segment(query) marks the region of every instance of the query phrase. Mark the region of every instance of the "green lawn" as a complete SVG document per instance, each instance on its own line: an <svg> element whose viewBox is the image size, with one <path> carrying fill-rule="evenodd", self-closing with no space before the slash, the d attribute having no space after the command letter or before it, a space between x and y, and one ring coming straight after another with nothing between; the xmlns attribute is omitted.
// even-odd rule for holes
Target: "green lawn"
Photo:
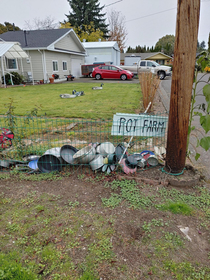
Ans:
<svg viewBox="0 0 210 280"><path fill-rule="evenodd" d="M117 83L105 83L102 90L92 90L92 87L98 85L94 83L75 83L53 84L30 86L22 86L6 88L0 88L0 97L1 101L0 106L0 114L2 115L6 113L8 109L8 105L4 105L9 103L11 97L14 101L15 111L15 115L26 115L36 106L41 106L38 112L38 115L45 115L55 117L82 118L105 119L112 118L114 113L134 113L140 110L142 96L139 84L124 84L115 82ZM84 91L85 95L83 96L71 99L64 99L60 98L60 94L72 94L73 88L77 91Z"/></svg>

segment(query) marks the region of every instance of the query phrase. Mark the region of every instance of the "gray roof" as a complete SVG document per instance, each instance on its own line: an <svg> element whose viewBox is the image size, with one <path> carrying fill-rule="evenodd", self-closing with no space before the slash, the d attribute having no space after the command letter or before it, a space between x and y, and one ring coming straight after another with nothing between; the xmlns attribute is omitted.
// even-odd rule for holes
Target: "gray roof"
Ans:
<svg viewBox="0 0 210 280"><path fill-rule="evenodd" d="M168 58L172 58L171 57L163 53L159 52L152 52L148 53L121 53L120 55L120 59L123 60L124 60L125 56L130 56L134 57L137 56L137 57L141 56L141 60L147 59L151 57L160 53L168 57Z"/></svg>
<svg viewBox="0 0 210 280"><path fill-rule="evenodd" d="M20 43L22 48L46 48L50 45L69 32L72 29L66 28L68 29L54 29L40 30L20 31L11 31L1 34L0 33L0 38L1 38L5 41L19 42ZM25 38L25 34L26 36L26 41Z"/></svg>

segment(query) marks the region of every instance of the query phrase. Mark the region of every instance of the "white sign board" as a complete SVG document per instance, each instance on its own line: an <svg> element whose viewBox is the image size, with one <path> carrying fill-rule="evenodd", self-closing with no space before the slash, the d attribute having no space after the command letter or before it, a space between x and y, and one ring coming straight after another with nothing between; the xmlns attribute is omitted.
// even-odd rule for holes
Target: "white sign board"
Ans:
<svg viewBox="0 0 210 280"><path fill-rule="evenodd" d="M168 117L161 116L155 115L139 114L141 115L134 114L130 114L118 113L114 115L111 133L112 135L125 136L137 136L158 137L163 137L165 134L166 126L168 121Z"/></svg>

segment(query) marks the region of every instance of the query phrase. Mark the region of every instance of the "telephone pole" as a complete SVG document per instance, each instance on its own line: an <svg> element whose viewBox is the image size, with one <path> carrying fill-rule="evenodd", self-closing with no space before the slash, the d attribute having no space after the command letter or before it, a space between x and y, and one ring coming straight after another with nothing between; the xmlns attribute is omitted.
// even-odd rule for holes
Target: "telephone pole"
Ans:
<svg viewBox="0 0 210 280"><path fill-rule="evenodd" d="M170 105L168 129L166 157L166 162L165 166L167 171L171 173L179 173L184 169L186 157L187 141L189 118L191 102L192 89L194 74L196 54L199 21L200 9L200 0L178 0L177 9L176 31L174 53L173 69L171 91Z"/></svg>

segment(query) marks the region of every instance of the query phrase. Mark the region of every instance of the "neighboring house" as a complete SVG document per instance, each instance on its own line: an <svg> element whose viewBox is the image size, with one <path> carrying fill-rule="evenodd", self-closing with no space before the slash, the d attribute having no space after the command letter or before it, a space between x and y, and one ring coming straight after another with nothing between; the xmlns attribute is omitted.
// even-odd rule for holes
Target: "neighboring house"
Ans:
<svg viewBox="0 0 210 280"><path fill-rule="evenodd" d="M83 45L86 50L85 64L102 63L107 63L115 65L120 65L120 50L116 41L108 41L88 42L84 42L83 40Z"/></svg>
<svg viewBox="0 0 210 280"><path fill-rule="evenodd" d="M52 76L52 74L57 74L60 78L64 78L67 75L71 74L77 77L81 77L81 65L84 64L85 58L85 49L73 29L53 29L51 30L42 30L20 31L11 31L1 34L0 33L0 38L8 42L19 42L23 50L28 54L29 58L25 61L21 61L22 65L21 66L19 61L15 59L5 61L6 63L5 67L8 72L15 71L27 77L27 74L33 71L32 75L34 80L43 80L47 83Z"/></svg>
<svg viewBox="0 0 210 280"><path fill-rule="evenodd" d="M121 65L124 65L124 61L126 56L130 56L135 57L135 55L137 59L136 63L138 62L139 58L139 56L141 56L141 60L151 60L155 61L160 64L163 65L167 65L172 64L172 57L169 56L161 52L153 52L149 53L121 53L120 62Z"/></svg>

